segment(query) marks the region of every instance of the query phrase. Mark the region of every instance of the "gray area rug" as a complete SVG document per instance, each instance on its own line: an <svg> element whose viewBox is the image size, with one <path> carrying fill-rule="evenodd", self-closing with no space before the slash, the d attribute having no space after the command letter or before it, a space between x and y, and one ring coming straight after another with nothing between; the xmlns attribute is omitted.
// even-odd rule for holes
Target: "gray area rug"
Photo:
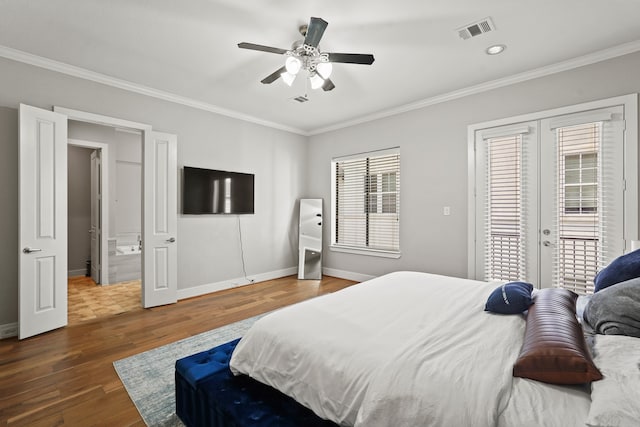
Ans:
<svg viewBox="0 0 640 427"><path fill-rule="evenodd" d="M166 427L183 425L175 414L175 391L174 372L176 360L211 348L243 336L250 327L262 315L247 319L191 337L114 362L114 367L145 423L149 426L161 426Z"/></svg>

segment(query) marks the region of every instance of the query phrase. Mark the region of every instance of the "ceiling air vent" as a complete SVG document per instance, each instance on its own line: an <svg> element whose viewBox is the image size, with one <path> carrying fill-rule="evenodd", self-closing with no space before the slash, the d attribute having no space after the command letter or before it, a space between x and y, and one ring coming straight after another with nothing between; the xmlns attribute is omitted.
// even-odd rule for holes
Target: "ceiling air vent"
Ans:
<svg viewBox="0 0 640 427"><path fill-rule="evenodd" d="M296 101L302 103L309 101L305 94L304 96L300 96L293 98Z"/></svg>
<svg viewBox="0 0 640 427"><path fill-rule="evenodd" d="M490 17L484 19L468 25L461 28L457 29L458 35L464 40L477 36L481 34L495 30L495 27Z"/></svg>

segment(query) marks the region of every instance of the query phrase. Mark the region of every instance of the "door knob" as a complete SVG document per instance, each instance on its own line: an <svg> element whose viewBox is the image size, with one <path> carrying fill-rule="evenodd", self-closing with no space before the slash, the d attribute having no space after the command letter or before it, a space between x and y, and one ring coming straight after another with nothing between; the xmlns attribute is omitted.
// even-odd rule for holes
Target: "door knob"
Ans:
<svg viewBox="0 0 640 427"><path fill-rule="evenodd" d="M43 250L42 249L26 247L23 249L23 253L27 254L35 252L39 252Z"/></svg>
<svg viewBox="0 0 640 427"><path fill-rule="evenodd" d="M176 241L177 240L173 237L170 238L165 241L168 243L172 243Z"/></svg>
<svg viewBox="0 0 640 427"><path fill-rule="evenodd" d="M552 246L552 243L550 241L546 240L544 242L543 240L543 245L547 247Z"/></svg>

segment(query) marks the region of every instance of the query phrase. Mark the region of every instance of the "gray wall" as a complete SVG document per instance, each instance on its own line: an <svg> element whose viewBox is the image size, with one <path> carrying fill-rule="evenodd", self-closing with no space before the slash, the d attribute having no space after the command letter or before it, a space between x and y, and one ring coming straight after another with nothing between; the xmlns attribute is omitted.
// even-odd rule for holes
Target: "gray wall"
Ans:
<svg viewBox="0 0 640 427"><path fill-rule="evenodd" d="M257 275L297 266L295 216L296 200L303 196L305 185L306 137L190 108L71 77L0 58L0 79L2 86L0 101L0 107L0 160L3 179L1 198L3 213L0 223L0 253L5 256L0 257L0 324L15 322L17 318L17 285L18 253L17 218L18 152L17 109L20 102L49 110L54 105L150 124L155 130L178 134L178 166L192 166L254 173L256 177L255 215L241 216L241 222L247 275ZM239 278L243 275L236 216L188 216L178 215L178 288L182 289Z"/></svg>
<svg viewBox="0 0 640 427"><path fill-rule="evenodd" d="M0 325L8 323L15 322L18 316L18 256L19 252L18 243L18 146L16 142L18 138L18 111L12 108L0 107L0 204L1 208L0 223Z"/></svg>
<svg viewBox="0 0 640 427"><path fill-rule="evenodd" d="M89 230L91 226L91 161L90 156L93 149L73 146L68 146L68 263L68 271L73 275L83 275L86 271L85 261L90 258L90 239Z"/></svg>
<svg viewBox="0 0 640 427"><path fill-rule="evenodd" d="M467 128L469 124L625 94L640 92L640 52L596 64L463 98L395 116L308 138L153 99L6 60L0 60L0 79L3 83L0 104L12 109L0 109L0 162L5 163L2 198L3 215L0 227L2 235L0 266L3 282L0 291L0 325L17 319L17 207L17 106L21 102L45 108L57 105L150 124L156 129L178 134L178 164L256 173L256 215L241 217L244 249L249 275L296 266L295 201L301 197L323 197L327 215L330 205L330 162L332 157L400 145L402 158L401 259L393 260L325 251L324 264L330 268L372 275L405 268L465 277L467 265ZM242 274L236 217L179 216L178 281L181 289L238 277ZM442 216L442 206L451 206L451 216ZM325 227L325 243L330 241L330 231Z"/></svg>
<svg viewBox="0 0 640 427"><path fill-rule="evenodd" d="M128 233L129 240L135 242L142 230L142 135L130 133L116 129L115 136L116 149L115 158L115 169L111 169L111 174L115 175L116 186L110 189L110 197L115 197L115 223L110 230L111 238L123 233Z"/></svg>
<svg viewBox="0 0 640 427"><path fill-rule="evenodd" d="M471 124L600 99L640 92L640 52L630 55L463 98L375 121L311 137L307 161L310 178L308 196L325 198L327 216L330 209L330 162L333 157L396 146L401 146L401 222L400 241L402 256L399 260L332 252L325 246L324 262L327 267L370 275L378 275L397 270L417 270L462 277L467 276L467 126ZM451 206L451 216L443 216L443 206ZM330 243L330 228L326 226L324 242Z"/></svg>

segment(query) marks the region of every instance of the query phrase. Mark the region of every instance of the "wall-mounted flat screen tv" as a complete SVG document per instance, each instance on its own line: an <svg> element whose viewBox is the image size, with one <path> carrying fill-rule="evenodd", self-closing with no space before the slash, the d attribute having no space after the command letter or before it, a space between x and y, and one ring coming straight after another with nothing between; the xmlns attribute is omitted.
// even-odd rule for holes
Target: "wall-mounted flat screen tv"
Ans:
<svg viewBox="0 0 640 427"><path fill-rule="evenodd" d="M183 173L183 187L182 200L183 214L254 214L254 174L205 169L185 166Z"/></svg>

